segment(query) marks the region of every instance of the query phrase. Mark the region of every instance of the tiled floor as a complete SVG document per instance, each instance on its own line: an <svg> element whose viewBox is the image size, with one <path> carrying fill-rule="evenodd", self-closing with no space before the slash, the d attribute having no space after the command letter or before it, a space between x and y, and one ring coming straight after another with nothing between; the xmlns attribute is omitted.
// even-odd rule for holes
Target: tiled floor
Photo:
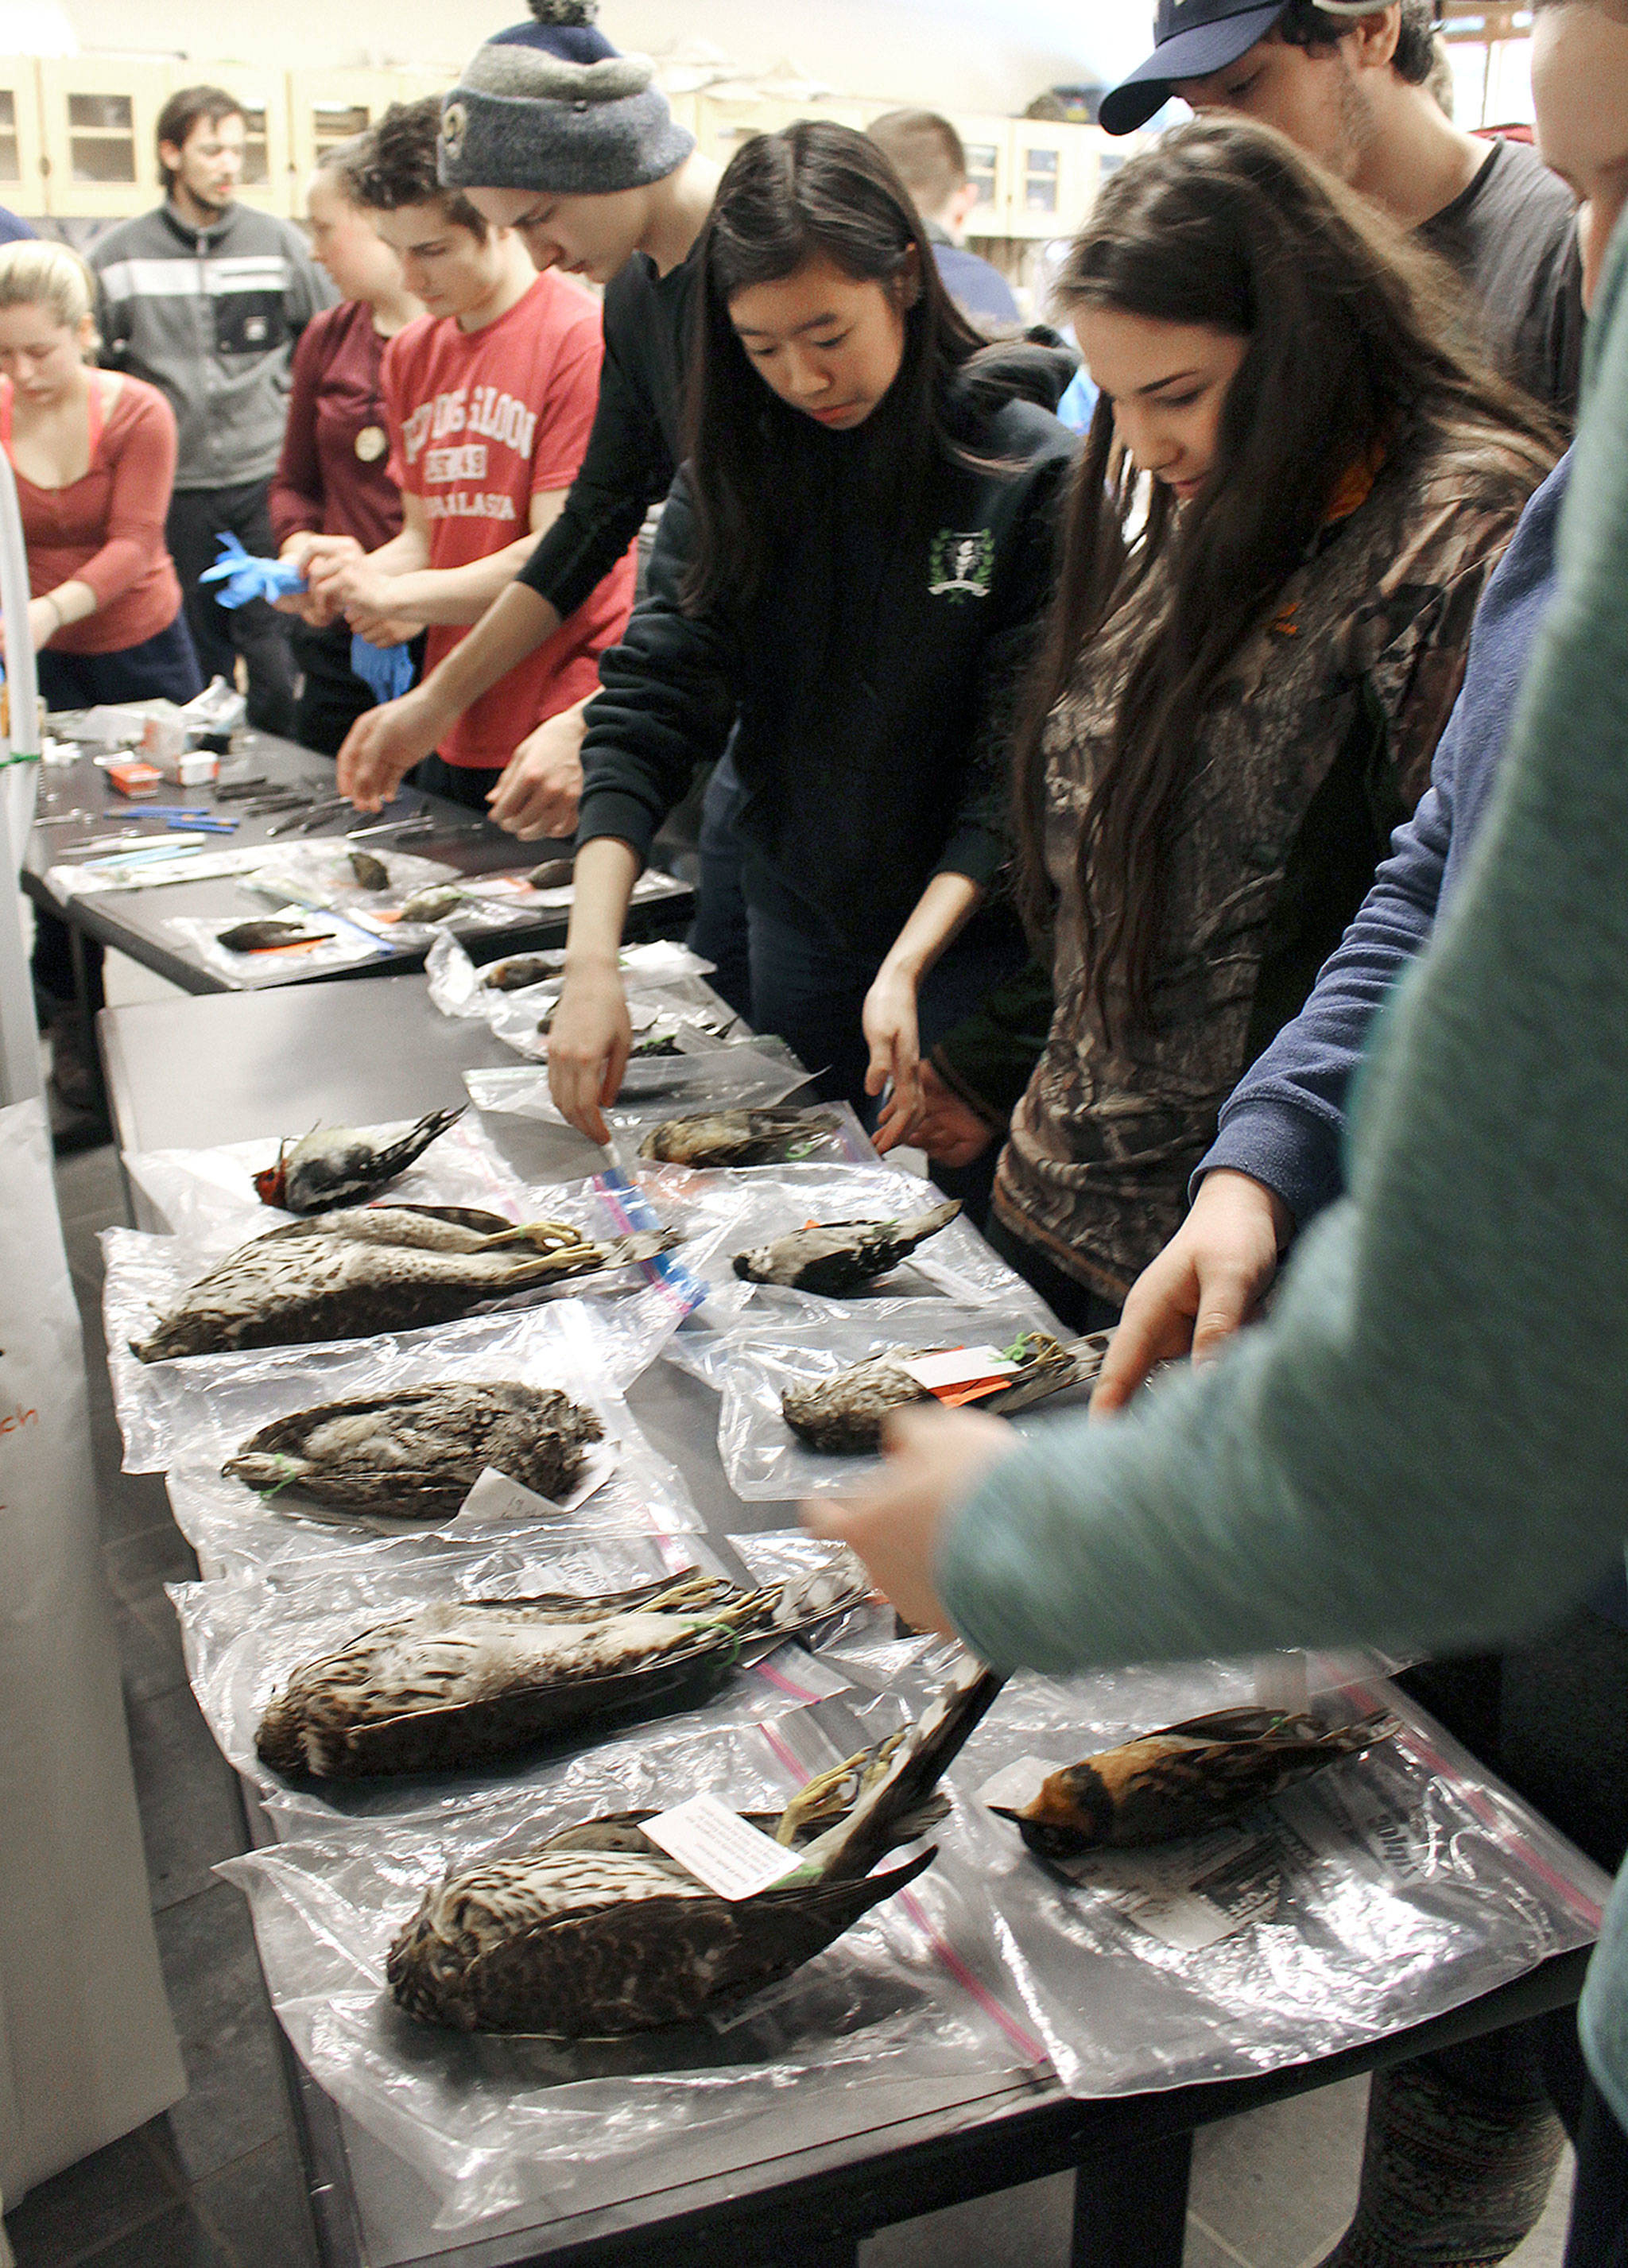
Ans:
<svg viewBox="0 0 1628 2268"><path fill-rule="evenodd" d="M210 1865L239 1846L232 1784L187 1689L176 1624L161 1586L193 1572L158 1479L123 1476L99 1339L98 1229L124 1216L114 1153L103 1149L63 1163L57 1182L69 1260L86 1320L92 1427L103 1512L105 1560L114 1601L158 1942L188 2073L189 2095L166 2117L32 2192L5 2220L20 2268L313 2268L314 2252L276 2054L274 2024L259 1977L246 1910L236 1890L210 1880ZM1366 2087L1360 2080L1206 2130L1197 2147L1184 2268L1315 2268L1342 2231L1353 2205ZM1062 2268L1067 2257L1072 2191L1065 2177L961 2206L884 2232L862 2248L863 2268ZM1570 2177L1569 2163L1542 2224L1511 2258L1512 2268L1559 2268ZM114 999L146 997L166 987L114 959L108 990Z"/></svg>

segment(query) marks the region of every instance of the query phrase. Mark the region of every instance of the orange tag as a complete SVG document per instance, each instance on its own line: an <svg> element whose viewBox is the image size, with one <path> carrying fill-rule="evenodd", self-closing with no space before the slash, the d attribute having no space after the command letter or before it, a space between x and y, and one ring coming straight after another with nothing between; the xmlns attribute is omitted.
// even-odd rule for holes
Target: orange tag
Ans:
<svg viewBox="0 0 1628 2268"><path fill-rule="evenodd" d="M946 1408L960 1408L987 1398L1002 1391L1012 1384L1011 1377L995 1377L955 1387L947 1387L933 1390L934 1395Z"/></svg>

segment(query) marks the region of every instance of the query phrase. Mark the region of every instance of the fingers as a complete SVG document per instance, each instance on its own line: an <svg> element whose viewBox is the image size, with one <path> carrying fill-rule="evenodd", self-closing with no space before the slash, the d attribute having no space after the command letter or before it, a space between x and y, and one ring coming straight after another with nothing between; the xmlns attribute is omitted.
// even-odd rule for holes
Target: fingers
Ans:
<svg viewBox="0 0 1628 2268"><path fill-rule="evenodd" d="M1271 1280L1271 1271L1263 1282L1255 1272L1240 1270L1217 1270L1201 1277L1201 1295L1191 1337L1192 1359L1197 1366L1216 1360L1227 1342L1249 1321Z"/></svg>
<svg viewBox="0 0 1628 2268"><path fill-rule="evenodd" d="M1177 1256L1168 1251L1153 1263L1131 1289L1093 1395L1090 1414L1094 1420L1112 1415L1130 1403L1160 1362L1180 1358L1190 1350L1198 1296L1197 1283Z"/></svg>

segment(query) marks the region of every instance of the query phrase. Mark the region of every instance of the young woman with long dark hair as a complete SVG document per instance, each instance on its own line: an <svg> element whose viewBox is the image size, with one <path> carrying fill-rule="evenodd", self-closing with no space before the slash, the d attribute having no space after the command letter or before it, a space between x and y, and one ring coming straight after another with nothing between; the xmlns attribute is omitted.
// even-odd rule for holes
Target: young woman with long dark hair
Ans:
<svg viewBox="0 0 1628 2268"><path fill-rule="evenodd" d="M1101 396L1071 495L1061 579L1017 740L1016 772L1023 910L1054 959L1054 1015L1046 1049L1013 1115L994 1191L996 1241L1073 1321L1102 1322L1176 1226L1221 1105L1248 1064L1299 1005L1362 898L1389 837L1426 786L1431 756L1456 695L1480 589L1554 453L1539 413L1462 347L1449 283L1381 217L1267 129L1195 122L1131 162L1107 185L1058 284Z"/></svg>
<svg viewBox="0 0 1628 2268"><path fill-rule="evenodd" d="M863 1101L891 1079L908 1115L920 1042L962 1012L1022 953L1014 921L983 902L1004 860L1012 709L1052 578L1054 505L1074 443L1047 408L1068 379L1066 361L1033 348L987 349L947 298L910 197L877 146L848 129L808 122L745 144L726 173L705 236L688 463L674 485L654 549L649 589L622 645L602 658L600 692L589 709L575 898L564 990L549 1042L552 1092L568 1120L600 1141L631 1041L616 955L630 893L655 830L701 767L731 746L739 778L754 1021L785 1036L836 1094Z"/></svg>

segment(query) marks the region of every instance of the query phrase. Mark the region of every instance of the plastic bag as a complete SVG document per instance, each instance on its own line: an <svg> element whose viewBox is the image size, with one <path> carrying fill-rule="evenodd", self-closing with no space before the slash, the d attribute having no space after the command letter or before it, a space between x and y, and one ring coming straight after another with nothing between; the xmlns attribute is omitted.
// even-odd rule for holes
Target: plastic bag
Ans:
<svg viewBox="0 0 1628 2268"><path fill-rule="evenodd" d="M543 2200L586 2212L623 2197L634 2159L642 2181L666 2186L783 2157L790 2121L802 2147L883 2125L933 2078L976 2091L1034 2063L1043 2051L1012 2007L984 1919L962 1883L934 1866L910 1890L873 1910L813 1963L706 2024L601 2044L461 2035L413 2022L384 1991L384 1955L428 1888L449 1869L529 1846L564 1826L612 1810L671 1804L708 1788L740 1809L778 1810L802 1780L837 1762L841 1753L809 1710L767 1724L725 1730L704 1742L652 1727L642 1741L577 1757L520 1798L424 1825L370 1823L229 1861L217 1870L247 1891L272 2001L304 2064L349 2114L418 2169L445 2201L437 2227L449 2229Z"/></svg>
<svg viewBox="0 0 1628 2268"><path fill-rule="evenodd" d="M1389 1686L1333 1659L1310 1658L1315 1712L1331 1724L1387 1708L1404 1721L1401 1736L1322 1772L1212 1834L1147 1851L1094 1853L1055 1867L1035 1858L979 1793L1001 1771L996 1799L1020 1803L1042 1767L1071 1763L1157 1727L1252 1698L1253 1666L1138 1670L1061 1684L1026 1675L1013 1681L952 1770L959 1803L945 1845L983 1887L1013 1979L1066 2088L1081 2096L1147 2091L1252 2074L1340 2051L1451 2009L1593 1938L1609 1885L1605 1878Z"/></svg>
<svg viewBox="0 0 1628 2268"><path fill-rule="evenodd" d="M239 1579L169 1587L183 1634L192 1688L225 1757L270 1797L272 1808L294 1833L336 1817L428 1816L488 1805L494 1796L537 1784L565 1756L592 1748L607 1761L612 1742L631 1760L652 1733L709 1742L722 1729L777 1718L845 1691L841 1639L855 1627L868 1632L874 1609L835 1616L805 1644L763 1637L745 1641L734 1675L700 1709L586 1725L460 1772L343 1781L287 1783L260 1761L255 1734L269 1701L297 1668L350 1642L368 1629L432 1604L557 1593L592 1597L674 1577L688 1568L719 1575L723 1565L702 1537L598 1536L562 1542L455 1546L446 1535L435 1557L335 1568L331 1560L298 1564L276 1588Z"/></svg>
<svg viewBox="0 0 1628 2268"><path fill-rule="evenodd" d="M443 1015L491 1020L506 995L483 983L492 964L478 968L454 937L442 932L431 948L425 965L431 998ZM685 995L700 1004L717 1003L717 996L696 981L712 974L715 966L673 940L657 940L622 947L618 961L630 988L680 990L688 984L695 988ZM566 956L563 948L525 955L546 972L537 981L556 994ZM536 987L526 987L521 997L528 997Z"/></svg>
<svg viewBox="0 0 1628 2268"><path fill-rule="evenodd" d="M920 1213L941 1200L939 1192L921 1179L877 1160L855 1119L850 1130L846 1115L839 1132L851 1135L866 1160L837 1166L817 1163L704 1171L645 1165L640 1180L659 1211L665 1203L697 1202L705 1185L716 1184L717 1199L729 1213L729 1257L780 1239L814 1222L899 1220ZM998 1256L962 1217L932 1236L888 1274L858 1293L837 1300L777 1286L755 1286L753 1308L789 1316L807 1312L835 1319L896 1301L939 1298L961 1307L1002 1307L1028 1314L1062 1333L1035 1293Z"/></svg>
<svg viewBox="0 0 1628 2268"><path fill-rule="evenodd" d="M365 1560L413 1565L418 1555L395 1547L434 1541L456 1550L475 1545L549 1549L563 1540L607 1534L659 1538L698 1531L702 1524L681 1475L646 1440L622 1398L630 1365L642 1366L643 1348L624 1327L625 1308L614 1314L564 1301L549 1308L449 1327L439 1333L321 1349L273 1350L227 1359L189 1380L172 1375L166 1415L177 1444L167 1484L176 1521L210 1567L281 1583L281 1571L319 1557L341 1569ZM604 1451L590 1461L593 1491L569 1513L552 1507L489 1518L472 1506L450 1519L424 1521L349 1514L299 1497L291 1487L264 1499L221 1469L245 1441L277 1418L333 1402L437 1382L501 1379L560 1391L596 1412L604 1431Z"/></svg>
<svg viewBox="0 0 1628 2268"><path fill-rule="evenodd" d="M749 1043L751 1035L734 1014L702 980L711 966L681 946L662 941L625 948L621 958L636 1038L670 1033L682 1056L716 1051L723 1042ZM426 965L431 998L446 1015L485 1020L500 1040L533 1061L546 1061L549 1044L541 1026L561 994L563 953L520 956L528 962L551 965L534 983L511 991L487 985L456 939L442 936L432 947ZM658 1092L673 1080L670 1060L636 1058L627 1067L625 1087L633 1094Z"/></svg>
<svg viewBox="0 0 1628 2268"><path fill-rule="evenodd" d="M458 880L456 870L444 862L370 843L350 843L344 837L328 836L307 840L275 842L266 846L263 863L255 869L251 884L257 892L282 897L309 909L364 914L396 907L416 891ZM385 890L367 890L358 880L350 856L353 848L376 858L390 879Z"/></svg>
<svg viewBox="0 0 1628 2268"><path fill-rule="evenodd" d="M722 1388L718 1447L730 1485L744 1501L797 1500L815 1495L845 1493L880 1464L880 1455L823 1454L807 1446L792 1431L782 1412L782 1395L791 1386L812 1384L892 1348L937 1349L971 1344L1007 1346L1030 1329L1053 1329L1053 1320L1032 1292L1021 1306L969 1308L932 1300L864 1301L858 1314L799 1312L770 1323L755 1303L740 1322L710 1346L699 1339L687 1341L681 1352L668 1341L667 1357ZM1055 1407L1078 1413L1087 1405L1087 1391L1076 1388L1014 1419L1021 1432Z"/></svg>
<svg viewBox="0 0 1628 2268"><path fill-rule="evenodd" d="M580 1282L537 1286L458 1322L363 1338L246 1351L204 1354L156 1363L142 1363L131 1348L231 1245L202 1253L195 1241L111 1227L100 1236L105 1264L103 1309L110 1378L129 1471L163 1470L173 1455L172 1411L176 1397L195 1382L208 1389L268 1363L319 1371L362 1348L401 1355L427 1347L481 1344L483 1329L579 1301ZM615 1316L622 1351L615 1359L620 1385L639 1373L688 1311L666 1282L649 1282L648 1270L633 1267L603 1281L629 1287L615 1300L595 1297L594 1306ZM248 1234L269 1233L276 1220L254 1224Z"/></svg>
<svg viewBox="0 0 1628 2268"><path fill-rule="evenodd" d="M756 1044L667 1059L642 1069L659 1078L660 1090L640 1098L632 1064L624 1080L622 1102L604 1113L612 1131L612 1149L622 1163L630 1167L640 1162L638 1147L647 1131L665 1120L707 1109L765 1107L777 1103L807 1083L807 1074L787 1057L766 1054ZM518 1068L466 1070L464 1084L477 1108L560 1124L565 1123L551 1098L546 1070Z"/></svg>
<svg viewBox="0 0 1628 2268"><path fill-rule="evenodd" d="M253 1185L255 1174L276 1167L284 1136L269 1136L255 1140L202 1149L173 1149L122 1153L125 1172L163 1216L170 1230L195 1247L201 1266L296 1216L260 1203ZM534 1189L515 1173L471 1115L467 1114L433 1142L408 1169L377 1192L374 1201L394 1204L456 1205L497 1212L517 1222L546 1211L556 1193ZM401 1120L356 1130L382 1146L408 1134L414 1122ZM311 1129L289 1130L291 1142Z"/></svg>
<svg viewBox="0 0 1628 2268"><path fill-rule="evenodd" d="M298 902L282 902L282 894L277 892L278 904L269 918L303 925L311 939L258 951L236 951L222 942L223 936L254 916L223 917L169 917L163 926L192 949L201 961L234 990L286 984L296 969L302 977L313 971L357 967L378 959L394 949L372 932L336 911L313 915ZM189 870L184 880L202 879Z"/></svg>

